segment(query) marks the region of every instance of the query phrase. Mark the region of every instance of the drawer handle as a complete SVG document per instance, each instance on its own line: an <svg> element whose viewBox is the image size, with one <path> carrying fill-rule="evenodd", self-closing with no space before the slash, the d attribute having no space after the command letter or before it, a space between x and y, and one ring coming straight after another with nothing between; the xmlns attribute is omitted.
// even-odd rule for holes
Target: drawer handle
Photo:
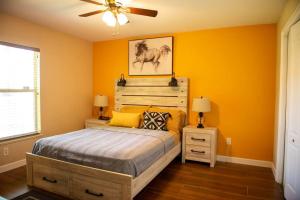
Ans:
<svg viewBox="0 0 300 200"><path fill-rule="evenodd" d="M52 180L46 177L43 177L43 180L51 183L57 183L57 180L53 179L55 180Z"/></svg>
<svg viewBox="0 0 300 200"><path fill-rule="evenodd" d="M85 193L86 193L90 195L91 195L99 197L103 197L105 195L102 193L96 193L92 192L87 189L86 188Z"/></svg>
<svg viewBox="0 0 300 200"><path fill-rule="evenodd" d="M205 139L203 139L191 137L192 140L202 141L205 142Z"/></svg>
<svg viewBox="0 0 300 200"><path fill-rule="evenodd" d="M196 153L205 154L205 151L199 151L191 149L192 154L193 153Z"/></svg>

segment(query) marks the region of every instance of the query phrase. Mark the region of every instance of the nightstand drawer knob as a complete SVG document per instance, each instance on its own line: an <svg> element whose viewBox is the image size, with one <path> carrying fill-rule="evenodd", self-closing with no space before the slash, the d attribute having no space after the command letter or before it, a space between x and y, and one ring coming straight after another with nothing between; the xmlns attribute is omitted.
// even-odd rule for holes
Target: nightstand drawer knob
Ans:
<svg viewBox="0 0 300 200"><path fill-rule="evenodd" d="M194 153L205 154L205 151L199 151L191 149L191 152Z"/></svg>
<svg viewBox="0 0 300 200"><path fill-rule="evenodd" d="M203 139L191 137L192 140L203 141L204 143L205 139Z"/></svg>

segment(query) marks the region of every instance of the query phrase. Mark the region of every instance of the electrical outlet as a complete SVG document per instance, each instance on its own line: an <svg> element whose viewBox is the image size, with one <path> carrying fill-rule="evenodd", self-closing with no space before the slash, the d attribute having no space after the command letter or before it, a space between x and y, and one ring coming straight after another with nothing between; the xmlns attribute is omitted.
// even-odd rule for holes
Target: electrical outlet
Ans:
<svg viewBox="0 0 300 200"><path fill-rule="evenodd" d="M231 138L226 138L226 143L227 145L231 145L232 143L232 142Z"/></svg>
<svg viewBox="0 0 300 200"><path fill-rule="evenodd" d="M4 147L3 150L3 154L4 156L8 156L9 153L8 148L9 147Z"/></svg>

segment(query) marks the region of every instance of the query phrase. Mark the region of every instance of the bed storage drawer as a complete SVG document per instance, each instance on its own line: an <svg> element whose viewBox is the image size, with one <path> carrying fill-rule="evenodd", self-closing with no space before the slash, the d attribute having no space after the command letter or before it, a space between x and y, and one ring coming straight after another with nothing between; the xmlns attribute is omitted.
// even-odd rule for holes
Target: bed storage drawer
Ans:
<svg viewBox="0 0 300 200"><path fill-rule="evenodd" d="M36 164L33 167L33 175L34 173L33 180L33 185L48 191L60 194L66 196L68 195L68 186L69 182L68 177L68 173L62 170L60 170L56 168L52 168L44 165Z"/></svg>
<svg viewBox="0 0 300 200"><path fill-rule="evenodd" d="M191 158L196 160L200 160L200 161L204 159L205 160L209 160L211 155L210 152L210 148L199 146L190 145L186 145L186 157L187 159Z"/></svg>
<svg viewBox="0 0 300 200"><path fill-rule="evenodd" d="M207 147L210 147L211 137L209 134L200 134L194 133L190 133L186 135L186 144L199 145Z"/></svg>
<svg viewBox="0 0 300 200"><path fill-rule="evenodd" d="M122 190L121 188L121 184L115 183L110 182L98 179L96 179L89 177L78 175L73 175L72 178L70 190L70 194L73 199L82 200L97 200L101 199L106 200L114 200L121 199L121 194Z"/></svg>

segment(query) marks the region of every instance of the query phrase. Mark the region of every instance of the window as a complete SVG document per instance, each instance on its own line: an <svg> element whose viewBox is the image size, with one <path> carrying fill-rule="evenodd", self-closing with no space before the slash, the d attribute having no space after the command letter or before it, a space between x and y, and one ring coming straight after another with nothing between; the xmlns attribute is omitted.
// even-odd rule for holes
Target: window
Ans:
<svg viewBox="0 0 300 200"><path fill-rule="evenodd" d="M40 130L40 109L39 107L40 103L39 80L40 53L39 49L22 46L8 43L0 41L0 140L8 139L38 133Z"/></svg>

